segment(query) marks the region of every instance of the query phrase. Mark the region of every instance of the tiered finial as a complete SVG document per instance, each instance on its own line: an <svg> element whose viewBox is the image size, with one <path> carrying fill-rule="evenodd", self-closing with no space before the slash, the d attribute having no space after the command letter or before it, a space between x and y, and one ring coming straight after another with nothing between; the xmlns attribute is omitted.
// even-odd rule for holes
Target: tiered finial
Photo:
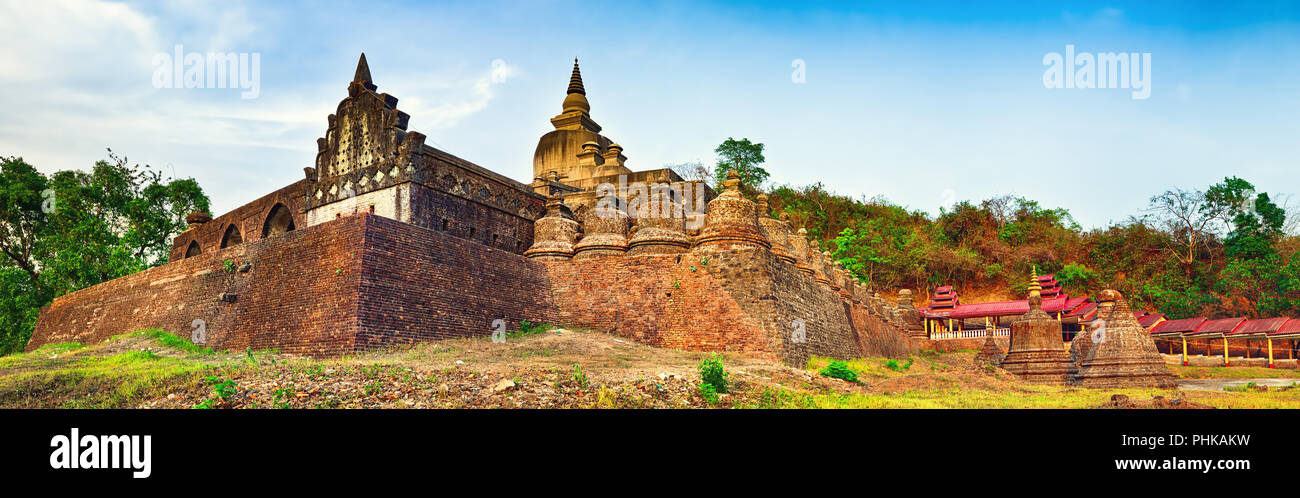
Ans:
<svg viewBox="0 0 1300 498"><path fill-rule="evenodd" d="M575 56L575 60L570 82L567 91L568 94L580 94L585 95L585 89L583 85L578 62L578 60Z"/></svg>
<svg viewBox="0 0 1300 498"><path fill-rule="evenodd" d="M1036 270L1036 265L1033 265L1031 272L1031 281L1028 288L1028 302L1032 310L1033 309L1040 309L1042 300L1041 293L1042 286L1041 288Z"/></svg>

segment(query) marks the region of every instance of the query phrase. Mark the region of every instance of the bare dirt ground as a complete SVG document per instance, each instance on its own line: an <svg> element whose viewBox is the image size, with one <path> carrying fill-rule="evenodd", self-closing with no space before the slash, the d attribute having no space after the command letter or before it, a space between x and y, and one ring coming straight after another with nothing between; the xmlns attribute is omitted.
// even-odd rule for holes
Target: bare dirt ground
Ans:
<svg viewBox="0 0 1300 498"><path fill-rule="evenodd" d="M328 360L289 357L272 352L214 352L165 346L155 337L133 334L92 346L58 345L26 354L0 358L0 407L243 408L938 408L1123 408L1300 407L1300 390L1280 386L1266 392L1246 389L1224 392L1139 389L1102 390L1024 384L1002 370L975 366L972 353L923 352L906 361L867 357L846 363L859 379L851 382L818 374L831 360L816 358L800 369L773 360L732 354L721 355L729 379L727 392L710 401L700 392L701 376L696 367L711 354L654 348L595 331L552 329L511 337L501 344L486 338L446 340Z"/></svg>

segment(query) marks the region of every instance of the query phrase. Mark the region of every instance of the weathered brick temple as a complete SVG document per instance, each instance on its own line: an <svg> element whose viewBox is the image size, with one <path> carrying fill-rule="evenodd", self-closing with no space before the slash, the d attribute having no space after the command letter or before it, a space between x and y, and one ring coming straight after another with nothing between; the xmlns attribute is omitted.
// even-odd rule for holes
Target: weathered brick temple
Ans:
<svg viewBox="0 0 1300 498"><path fill-rule="evenodd" d="M720 193L663 169L634 172L627 168L623 148L605 136L592 117L576 61L560 114L550 120L555 129L539 139L530 183L521 183L425 144L425 135L407 129L408 115L397 108L398 98L377 91L363 54L346 96L329 119L313 166L304 168L304 178L221 216L190 215L190 228L175 238L167 264L62 296L43 309L27 350L51 343L74 341L89 343L139 329L160 328L188 338L197 319L206 324L207 345L218 349L275 348L285 353L326 356L441 338L490 335L493 320L542 322L599 329L648 344L690 350L737 351L802 364L813 354L841 358L909 352L904 329L921 329L920 319L910 301L897 306L874 296L783 218L773 218L762 198L756 203L741 197L735 177L724 182Z"/></svg>

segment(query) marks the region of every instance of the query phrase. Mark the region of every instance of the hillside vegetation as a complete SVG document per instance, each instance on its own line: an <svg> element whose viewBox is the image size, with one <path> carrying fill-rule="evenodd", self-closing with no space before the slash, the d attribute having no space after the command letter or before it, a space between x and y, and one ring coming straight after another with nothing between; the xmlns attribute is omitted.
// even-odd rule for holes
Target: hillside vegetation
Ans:
<svg viewBox="0 0 1300 498"><path fill-rule="evenodd" d="M918 289L918 305L935 286L954 284L964 302L1024 298L1032 267L1041 273L1053 273L1071 295L1089 295L1107 287L1121 290L1135 308L1154 309L1176 318L1195 316L1296 316L1300 303L1300 242L1295 235L1294 216L1288 221L1287 212L1245 180L1233 177L1201 190L1185 191L1176 189L1153 195L1148 209L1112 226L1084 231L1065 209L1044 207L1034 200L1005 196L977 202L961 201L932 217L923 212L909 211L880 198L858 199L832 193L820 183L804 187L781 186L769 189L771 216L786 212L795 228L804 227L849 271L876 290L887 293L900 288Z"/></svg>

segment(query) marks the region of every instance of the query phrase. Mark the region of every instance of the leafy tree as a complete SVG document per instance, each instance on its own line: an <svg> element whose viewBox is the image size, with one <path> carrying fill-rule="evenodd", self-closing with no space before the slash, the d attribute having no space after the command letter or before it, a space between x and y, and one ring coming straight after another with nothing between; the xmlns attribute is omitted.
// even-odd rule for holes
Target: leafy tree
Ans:
<svg viewBox="0 0 1300 498"><path fill-rule="evenodd" d="M1098 280L1098 274L1094 271L1083 264L1075 263L1068 263L1061 269L1055 272L1055 278L1068 291L1072 290L1076 291L1086 291L1091 289L1093 284Z"/></svg>
<svg viewBox="0 0 1300 498"><path fill-rule="evenodd" d="M833 256L843 268L871 287L892 287L897 284L906 261L906 250L910 243L912 236L911 230L886 218L875 218L859 221L856 227L844 228L832 242L834 247Z"/></svg>
<svg viewBox="0 0 1300 498"><path fill-rule="evenodd" d="M1224 182L1213 185L1204 192L1205 203L1201 208L1204 213L1221 222L1224 227L1230 227L1233 223L1233 218L1242 211L1254 194L1254 187L1250 182L1234 176L1225 178Z"/></svg>
<svg viewBox="0 0 1300 498"><path fill-rule="evenodd" d="M39 308L60 295L166 262L172 238L186 228L184 218L190 211L208 211L210 202L193 179L167 179L147 166L134 165L109 151L109 159L98 161L90 171L61 171L46 176L19 157L0 158L0 298L5 301L0 307L0 355L21 349L31 334Z"/></svg>
<svg viewBox="0 0 1300 498"><path fill-rule="evenodd" d="M768 179L769 173L759 165L766 161L763 155L764 143L753 143L747 138L736 140L730 137L715 149L718 159L714 174L717 182L721 182L726 179L728 171L734 169L739 173L742 186L752 189L757 188Z"/></svg>
<svg viewBox="0 0 1300 498"><path fill-rule="evenodd" d="M1253 258L1262 258L1274 254L1273 244L1281 237L1286 217L1285 211L1270 200L1268 194L1262 192L1252 200L1248 200L1254 208L1253 210L1243 210L1235 215L1232 220L1233 228L1224 243L1228 257Z"/></svg>

